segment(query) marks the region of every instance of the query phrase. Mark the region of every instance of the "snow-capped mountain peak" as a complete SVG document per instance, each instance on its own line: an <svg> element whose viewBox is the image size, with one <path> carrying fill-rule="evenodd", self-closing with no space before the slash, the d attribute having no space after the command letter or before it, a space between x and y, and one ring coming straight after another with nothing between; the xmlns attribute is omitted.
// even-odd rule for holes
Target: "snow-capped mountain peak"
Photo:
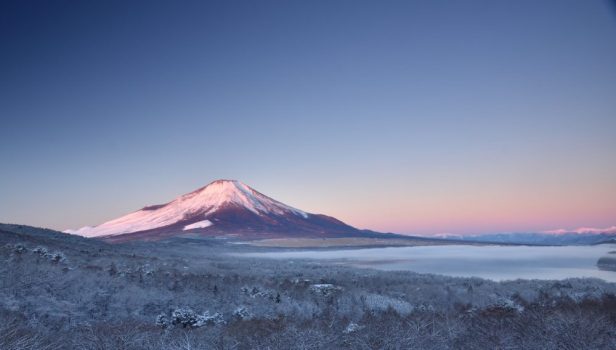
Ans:
<svg viewBox="0 0 616 350"><path fill-rule="evenodd" d="M222 210L249 211L258 216L280 216L291 215L303 219L308 219L309 215L301 210L291 207L262 194L243 183L235 180L217 180L199 189L181 196L166 204L149 206L129 214L93 227L87 226L77 230L67 230L66 232L88 237L111 236L143 231L151 230L176 224L183 223L183 230L204 229L214 225L218 213Z"/></svg>
<svg viewBox="0 0 616 350"><path fill-rule="evenodd" d="M306 213L302 211L286 205L260 193L243 183L236 180L217 180L204 187L185 195L181 196L178 200L182 207L191 210L207 207L209 211L213 211L225 205L233 204L247 209L259 215L271 213L278 214L283 214L287 212L291 212L304 217L308 217Z"/></svg>

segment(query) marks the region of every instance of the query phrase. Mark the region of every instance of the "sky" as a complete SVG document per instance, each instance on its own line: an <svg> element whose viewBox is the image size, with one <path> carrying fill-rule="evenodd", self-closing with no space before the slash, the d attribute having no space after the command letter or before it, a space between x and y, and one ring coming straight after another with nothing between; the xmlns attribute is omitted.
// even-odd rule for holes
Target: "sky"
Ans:
<svg viewBox="0 0 616 350"><path fill-rule="evenodd" d="M434 1L7 1L0 2L0 221L63 229L99 224L150 204L164 203L219 178L237 179L274 198L305 211L332 215L356 227L410 234L519 232L616 226L616 5L602 0Z"/></svg>

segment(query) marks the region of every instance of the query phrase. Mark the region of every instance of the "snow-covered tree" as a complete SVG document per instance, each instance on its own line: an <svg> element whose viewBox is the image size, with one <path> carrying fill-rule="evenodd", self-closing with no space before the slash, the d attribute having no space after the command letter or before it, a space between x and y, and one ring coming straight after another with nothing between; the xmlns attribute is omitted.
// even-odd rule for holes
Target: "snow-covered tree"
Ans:
<svg viewBox="0 0 616 350"><path fill-rule="evenodd" d="M172 324L176 325L180 325L183 327L193 326L197 320L197 315L192 309L188 308L177 308L172 312L171 316L171 320Z"/></svg>

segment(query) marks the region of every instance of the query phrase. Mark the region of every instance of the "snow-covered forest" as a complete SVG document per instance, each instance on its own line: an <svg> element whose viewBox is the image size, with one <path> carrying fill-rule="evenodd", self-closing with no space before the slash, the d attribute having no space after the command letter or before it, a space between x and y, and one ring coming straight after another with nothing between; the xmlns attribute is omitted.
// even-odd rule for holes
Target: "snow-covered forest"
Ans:
<svg viewBox="0 0 616 350"><path fill-rule="evenodd" d="M0 225L0 349L385 349L616 349L616 285L593 279L573 279L561 281L515 281L499 283L480 279L453 278L404 272L388 272L297 261L292 264L284 261L232 257L227 253L243 249L262 249L239 247L216 240L178 240L168 243L139 243L111 245L97 241L24 226Z"/></svg>

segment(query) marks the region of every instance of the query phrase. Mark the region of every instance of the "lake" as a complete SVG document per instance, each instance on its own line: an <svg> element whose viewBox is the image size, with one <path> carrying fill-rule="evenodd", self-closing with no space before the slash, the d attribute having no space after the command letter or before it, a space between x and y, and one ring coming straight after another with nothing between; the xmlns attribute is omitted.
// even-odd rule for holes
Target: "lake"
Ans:
<svg viewBox="0 0 616 350"><path fill-rule="evenodd" d="M616 249L616 245L542 247L526 246L481 246L461 245L375 248L338 250L312 250L240 254L244 256L290 260L305 259L317 260L329 263L388 270L406 270L422 273L427 273L461 277L479 277L499 281L521 279L562 279L580 277L595 277L611 282L616 282L616 272L599 270L596 265L598 259Z"/></svg>

